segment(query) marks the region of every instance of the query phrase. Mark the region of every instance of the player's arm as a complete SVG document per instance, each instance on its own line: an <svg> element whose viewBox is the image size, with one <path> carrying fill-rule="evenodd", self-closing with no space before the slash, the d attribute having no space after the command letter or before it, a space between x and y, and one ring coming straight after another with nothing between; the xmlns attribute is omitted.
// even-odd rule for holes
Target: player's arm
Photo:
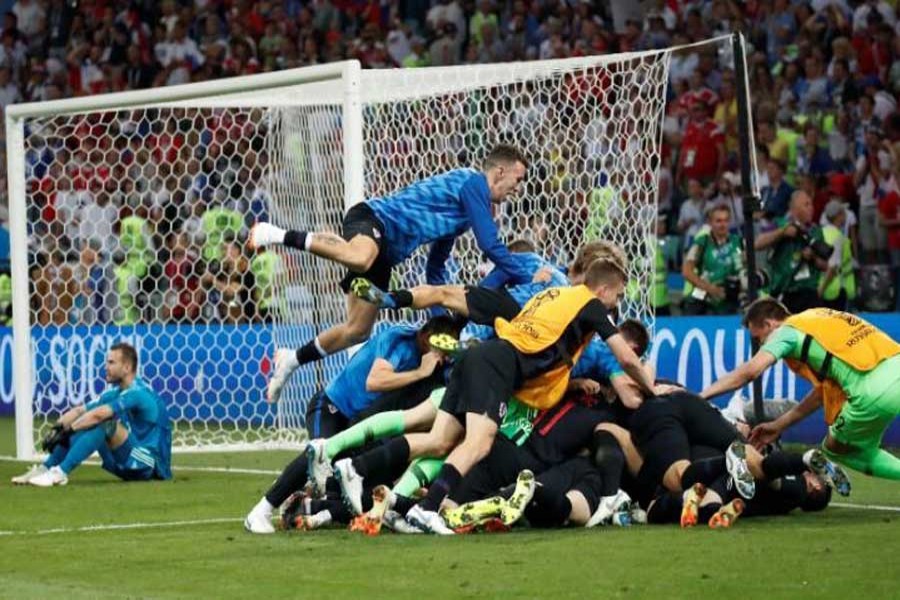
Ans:
<svg viewBox="0 0 900 600"><path fill-rule="evenodd" d="M71 431L77 431L89 429L113 417L115 412L112 406L108 404L102 404L85 412L71 424Z"/></svg>
<svg viewBox="0 0 900 600"><path fill-rule="evenodd" d="M701 398L710 399L724 393L740 388L754 380L777 361L776 357L766 350L761 350L754 355L750 361L744 363L734 370L720 378L700 393Z"/></svg>
<svg viewBox="0 0 900 600"><path fill-rule="evenodd" d="M423 355L419 367L408 371L396 371L393 365L387 360L383 358L375 359L366 380L366 391L371 392L385 392L401 388L413 383L429 377L443 360L442 354L432 351Z"/></svg>
<svg viewBox="0 0 900 600"><path fill-rule="evenodd" d="M815 387L804 397L802 401L774 421L759 424L752 429L748 440L759 447L772 442L785 430L794 424L804 419L822 406L823 400L820 387Z"/></svg>
<svg viewBox="0 0 900 600"><path fill-rule="evenodd" d="M84 405L79 405L69 410L61 416L57 422L57 424L61 425L65 428L69 428L75 421L85 413L86 409Z"/></svg>
<svg viewBox="0 0 900 600"><path fill-rule="evenodd" d="M470 223L478 246L495 266L509 274L512 283L517 284L526 283L531 280L531 274L525 262L514 256L498 238L498 231L490 210L490 200L489 191L483 178L473 176L463 187L460 192L460 199Z"/></svg>
<svg viewBox="0 0 900 600"><path fill-rule="evenodd" d="M492 289L498 289L506 285L510 280L509 274L505 271L498 268L494 268L477 284L481 287Z"/></svg>
<svg viewBox="0 0 900 600"><path fill-rule="evenodd" d="M428 256L426 266L426 283L433 285L441 285L447 283L448 279L448 275L446 267L446 262L449 257L454 245L455 238L449 237L436 240L431 246Z"/></svg>
<svg viewBox="0 0 900 600"><path fill-rule="evenodd" d="M640 386L629 376L623 372L611 375L610 383L614 391L624 406L630 409L636 409L643 403L643 397ZM655 379L655 373L653 367L648 363L644 363L643 368L651 382Z"/></svg>

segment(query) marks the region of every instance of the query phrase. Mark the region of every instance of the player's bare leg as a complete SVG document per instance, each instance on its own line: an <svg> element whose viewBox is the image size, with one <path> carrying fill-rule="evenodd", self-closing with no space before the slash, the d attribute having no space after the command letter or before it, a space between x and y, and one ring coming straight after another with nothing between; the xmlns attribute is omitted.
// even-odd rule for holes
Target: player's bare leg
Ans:
<svg viewBox="0 0 900 600"><path fill-rule="evenodd" d="M352 271L363 272L368 271L378 255L379 249L374 239L358 234L349 241L334 233L326 232L304 232L288 231L268 223L257 223L250 229L248 245L251 250L275 244L282 244L309 252L320 257L340 263Z"/></svg>

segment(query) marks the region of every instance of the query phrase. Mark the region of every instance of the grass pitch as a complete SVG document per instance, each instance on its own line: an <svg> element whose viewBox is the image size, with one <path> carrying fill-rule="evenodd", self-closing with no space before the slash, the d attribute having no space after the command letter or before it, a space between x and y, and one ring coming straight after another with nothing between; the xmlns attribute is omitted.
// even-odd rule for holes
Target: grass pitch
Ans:
<svg viewBox="0 0 900 600"><path fill-rule="evenodd" d="M255 536L243 532L241 520L293 454L281 452L176 456L176 481L122 484L96 466L83 466L73 474L67 487L47 489L11 486L8 479L26 469L23 463L0 460L0 598L361 598L643 598L711 598L819 598L900 598L900 483L854 476L853 507L833 506L819 514L796 514L781 518L740 520L732 531L713 531L703 526L685 532L676 527L553 531L519 530L509 534L463 536L456 538L386 535L370 539L340 530ZM12 420L0 421L0 455L14 454ZM895 510L875 510L861 505L877 505ZM196 468L224 468L232 471L204 471Z"/></svg>

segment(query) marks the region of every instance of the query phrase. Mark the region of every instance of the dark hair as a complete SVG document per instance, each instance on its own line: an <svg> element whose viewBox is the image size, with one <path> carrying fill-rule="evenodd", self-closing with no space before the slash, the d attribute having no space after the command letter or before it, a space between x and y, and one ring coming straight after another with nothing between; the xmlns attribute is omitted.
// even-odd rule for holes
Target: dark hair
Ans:
<svg viewBox="0 0 900 600"><path fill-rule="evenodd" d="M784 320L792 314L780 301L767 297L758 299L749 305L742 320L743 327L747 327L752 324L757 326L767 319L780 320Z"/></svg>
<svg viewBox="0 0 900 600"><path fill-rule="evenodd" d="M832 495L832 487L822 480L823 487L821 492L817 493L807 493L799 507L805 512L818 512L823 510L829 505Z"/></svg>
<svg viewBox="0 0 900 600"><path fill-rule="evenodd" d="M590 263L585 272L585 284L590 288L603 284L610 283L616 280L623 282L627 282L627 274L620 264L613 260L606 258L599 258Z"/></svg>
<svg viewBox="0 0 900 600"><path fill-rule="evenodd" d="M639 321L635 319L625 319L618 327L620 333L627 340L634 343L637 347L636 354L641 357L646 351L649 344L649 333L645 326Z"/></svg>
<svg viewBox="0 0 900 600"><path fill-rule="evenodd" d="M515 146L508 144L498 144L488 153L484 160L484 168L489 169L499 165L511 165L520 162L527 168L529 166L529 162L523 153Z"/></svg>
<svg viewBox="0 0 900 600"><path fill-rule="evenodd" d="M508 250L512 253L534 253L536 249L535 245L530 241L524 238L520 238L509 243Z"/></svg>
<svg viewBox="0 0 900 600"><path fill-rule="evenodd" d="M427 337L437 334L449 334L457 338L466 321L449 315L439 315L431 318L423 324L419 331Z"/></svg>
<svg viewBox="0 0 900 600"><path fill-rule="evenodd" d="M137 371L138 363L138 357L135 348L129 344L122 341L111 346L110 351L116 351L120 352L125 362L131 365L133 373Z"/></svg>
<svg viewBox="0 0 900 600"><path fill-rule="evenodd" d="M724 202L721 202L714 204L708 209L707 214L708 219L714 213L722 211L727 212L731 217L732 210L730 205Z"/></svg>

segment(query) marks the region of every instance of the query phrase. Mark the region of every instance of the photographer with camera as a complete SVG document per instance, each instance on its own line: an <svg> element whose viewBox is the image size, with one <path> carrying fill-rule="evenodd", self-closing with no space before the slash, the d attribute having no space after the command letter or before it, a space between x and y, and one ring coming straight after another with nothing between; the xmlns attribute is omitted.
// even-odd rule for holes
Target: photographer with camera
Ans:
<svg viewBox="0 0 900 600"><path fill-rule="evenodd" d="M771 249L769 261L769 274L770 278L769 295L781 301L794 314L821 304L818 292L820 279L827 268L834 249L825 242L821 228L813 222L814 211L812 199L806 192L799 190L792 193L787 216L776 220L777 229L760 235L755 242L755 250Z"/></svg>
<svg viewBox="0 0 900 600"><path fill-rule="evenodd" d="M682 302L682 313L686 315L719 314L728 314L737 312L739 295L744 268L741 236L728 233L731 220L731 207L726 204L716 204L707 213L708 230L699 232L685 256L682 272L685 279L684 298Z"/></svg>

